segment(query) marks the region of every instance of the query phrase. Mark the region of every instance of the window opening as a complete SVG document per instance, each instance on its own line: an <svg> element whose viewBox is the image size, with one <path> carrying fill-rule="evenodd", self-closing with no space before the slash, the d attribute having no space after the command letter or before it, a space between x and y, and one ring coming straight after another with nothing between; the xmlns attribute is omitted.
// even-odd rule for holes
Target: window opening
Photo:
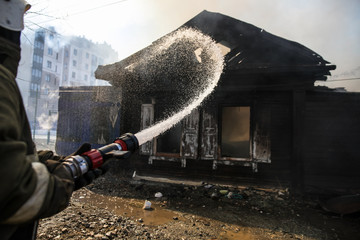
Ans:
<svg viewBox="0 0 360 240"><path fill-rule="evenodd" d="M180 122L174 126L169 130L164 133L157 138L157 153L165 153L176 154L180 154L181 134L182 129L181 122Z"/></svg>
<svg viewBox="0 0 360 240"><path fill-rule="evenodd" d="M221 149L222 157L245 158L250 158L250 106L242 106L240 107L224 107L222 110L222 124L221 145Z"/></svg>

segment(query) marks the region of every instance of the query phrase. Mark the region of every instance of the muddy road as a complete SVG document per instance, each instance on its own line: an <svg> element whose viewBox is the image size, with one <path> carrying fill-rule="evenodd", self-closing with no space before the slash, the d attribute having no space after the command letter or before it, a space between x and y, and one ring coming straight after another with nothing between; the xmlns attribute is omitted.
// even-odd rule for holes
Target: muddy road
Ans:
<svg viewBox="0 0 360 240"><path fill-rule="evenodd" d="M292 197L286 189L279 189L271 188L265 189L204 183L179 184L169 183L163 183L125 178L108 173L87 187L75 192L70 205L66 210L50 218L41 220L38 232L38 239L179 239L240 239L248 240L253 239L360 239L360 214L341 216L325 212L316 200ZM145 200L151 201L151 207L148 211L143 209Z"/></svg>

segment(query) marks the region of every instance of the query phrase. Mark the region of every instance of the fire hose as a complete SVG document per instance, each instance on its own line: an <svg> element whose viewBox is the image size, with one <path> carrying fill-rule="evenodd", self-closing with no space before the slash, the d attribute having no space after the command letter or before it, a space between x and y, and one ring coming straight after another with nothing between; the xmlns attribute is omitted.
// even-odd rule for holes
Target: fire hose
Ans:
<svg viewBox="0 0 360 240"><path fill-rule="evenodd" d="M113 143L104 146L97 149L93 149L84 153L80 155L71 156L64 161L65 166L66 166L74 179L79 178L90 170L96 169L102 166L102 165L107 159L111 157L121 159L127 158L140 147L137 138L131 133L127 133L115 139Z"/></svg>

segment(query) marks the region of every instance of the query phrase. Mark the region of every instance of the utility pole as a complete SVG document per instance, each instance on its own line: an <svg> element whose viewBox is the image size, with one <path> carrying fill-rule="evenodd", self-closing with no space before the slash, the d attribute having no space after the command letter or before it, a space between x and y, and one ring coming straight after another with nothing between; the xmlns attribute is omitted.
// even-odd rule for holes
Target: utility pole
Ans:
<svg viewBox="0 0 360 240"><path fill-rule="evenodd" d="M51 143L50 142L50 131L52 128L52 126L49 126L47 137L47 144ZM57 113L57 111L55 110L49 110L49 116L48 114L49 120L50 124L51 122L51 117L52 113Z"/></svg>

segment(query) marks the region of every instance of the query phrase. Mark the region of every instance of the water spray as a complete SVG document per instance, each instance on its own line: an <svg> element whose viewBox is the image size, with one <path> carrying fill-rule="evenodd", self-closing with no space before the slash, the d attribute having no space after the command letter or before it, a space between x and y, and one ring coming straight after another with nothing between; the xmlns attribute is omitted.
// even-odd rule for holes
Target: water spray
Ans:
<svg viewBox="0 0 360 240"><path fill-rule="evenodd" d="M217 84L223 69L223 56L220 49L210 37L194 29L187 28L179 30L160 41L157 46L149 55L149 57L145 57L137 62L132 64L125 68L131 72L147 65L143 61L154 62L156 56L161 56L174 44L184 40L185 45L192 43L196 45L200 51L194 53L198 59L198 64L202 64L205 70L201 73L197 72L198 76L193 77L201 82L202 86L198 91L198 95L188 104L179 111L166 119L154 125L135 134L129 133L123 135L110 144L97 149L93 149L80 155L72 156L64 161L75 180L90 170L98 168L109 158L118 158L120 159L127 158L139 148L139 146L156 137L169 129L191 113L192 110L199 106L204 99L213 91ZM206 64L202 61L200 52L209 57Z"/></svg>
<svg viewBox="0 0 360 240"><path fill-rule="evenodd" d="M197 96L192 96L192 100L184 107L166 119L154 125L135 134L140 146L141 145L168 130L180 121L185 117L190 114L192 110L199 106L203 101L215 88L220 78L224 65L224 58L222 52L213 39L197 30L190 28L183 28L185 29L180 29L168 37L163 39L162 42L158 44L159 52L163 52L173 44L178 41L183 41L187 43L191 42L198 47L194 52L198 61L198 63L204 67L202 72L195 72L196 76L193 76L194 79L201 83L201 87L197 89ZM202 61L201 55L208 56L207 61Z"/></svg>

